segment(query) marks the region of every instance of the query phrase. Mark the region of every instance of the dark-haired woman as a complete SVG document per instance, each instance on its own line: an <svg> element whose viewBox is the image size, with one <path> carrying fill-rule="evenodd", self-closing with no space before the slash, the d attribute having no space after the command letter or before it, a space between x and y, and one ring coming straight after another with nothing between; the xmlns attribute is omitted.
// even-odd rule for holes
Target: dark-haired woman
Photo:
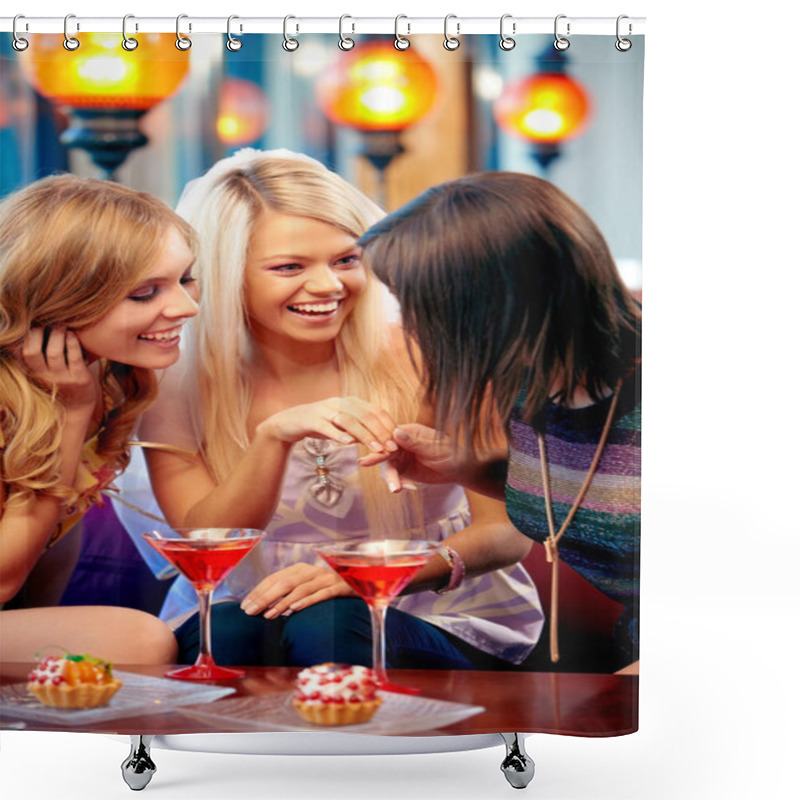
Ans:
<svg viewBox="0 0 800 800"><path fill-rule="evenodd" d="M402 449L392 457L391 477L396 484L399 476L430 482L455 480L490 495L504 496L510 518L518 529L544 545L554 574L553 616L557 614L557 565L561 559L625 609L615 626L616 667L629 667L638 660L638 594L640 502L640 308L622 282L603 236L585 211L552 184L529 175L493 171L438 185L374 225L360 240L368 263L399 299L405 328L421 348L420 370L436 415L436 430L416 425L399 426L394 437ZM558 660L557 620L551 617L551 656ZM508 447L490 447L499 425L507 435ZM388 456L370 455L361 464L374 464Z"/></svg>

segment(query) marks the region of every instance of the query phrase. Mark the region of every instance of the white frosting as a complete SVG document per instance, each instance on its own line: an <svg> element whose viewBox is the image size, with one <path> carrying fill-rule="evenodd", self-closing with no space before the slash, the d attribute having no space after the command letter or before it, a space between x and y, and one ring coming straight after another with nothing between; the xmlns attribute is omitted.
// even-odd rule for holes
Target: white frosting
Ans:
<svg viewBox="0 0 800 800"><path fill-rule="evenodd" d="M298 675L295 694L295 698L303 702L313 704L363 702L374 700L377 683L373 670L362 666L353 666L331 663L326 663L302 670Z"/></svg>

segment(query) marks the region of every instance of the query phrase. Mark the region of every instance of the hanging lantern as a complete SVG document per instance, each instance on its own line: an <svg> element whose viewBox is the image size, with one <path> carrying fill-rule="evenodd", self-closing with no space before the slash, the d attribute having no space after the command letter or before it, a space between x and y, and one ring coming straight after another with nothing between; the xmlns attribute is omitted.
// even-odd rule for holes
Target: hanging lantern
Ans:
<svg viewBox="0 0 800 800"><path fill-rule="evenodd" d="M580 134L587 119L589 108L588 96L580 84L566 74L550 73L540 73L511 83L494 105L494 112L497 123L504 131L533 142L544 143L559 143Z"/></svg>
<svg viewBox="0 0 800 800"><path fill-rule="evenodd" d="M436 75L430 63L410 51L399 52L389 41L367 41L351 51L342 53L330 69L321 75L316 84L318 101L327 117L336 124L352 127L360 131L401 131L420 120L432 109L436 96Z"/></svg>
<svg viewBox="0 0 800 800"><path fill-rule="evenodd" d="M545 171L559 155L561 143L582 134L590 115L590 104L589 95L580 83L567 74L567 55L548 46L535 61L536 72L510 83L495 102L493 108L496 122L503 131L532 143L534 158Z"/></svg>
<svg viewBox="0 0 800 800"><path fill-rule="evenodd" d="M176 49L173 34L139 34L137 48L131 51L121 48L121 36L116 33L86 33L79 36L80 46L74 50L65 50L62 35L40 34L30 37L30 46L21 56L24 72L37 91L68 112L70 126L60 138L66 146L86 149L97 164L110 173L124 161L130 151L145 144L147 139L138 128L138 121L149 109L174 93L183 81L189 66L189 52Z"/></svg>
<svg viewBox="0 0 800 800"><path fill-rule="evenodd" d="M259 86L253 82L238 78L226 78L220 86L216 126L218 138L228 147L237 147L252 144L262 137L269 124L269 104L267 98Z"/></svg>
<svg viewBox="0 0 800 800"><path fill-rule="evenodd" d="M415 53L397 50L391 41L367 39L352 50L341 53L330 69L320 75L316 83L316 97L326 117L336 125L347 126L359 131L363 138L362 154L378 170L379 180L377 202L383 206L386 200L385 171L391 161L404 150L399 140L402 131L419 121L431 111L436 100L437 82L435 71L427 61Z"/></svg>

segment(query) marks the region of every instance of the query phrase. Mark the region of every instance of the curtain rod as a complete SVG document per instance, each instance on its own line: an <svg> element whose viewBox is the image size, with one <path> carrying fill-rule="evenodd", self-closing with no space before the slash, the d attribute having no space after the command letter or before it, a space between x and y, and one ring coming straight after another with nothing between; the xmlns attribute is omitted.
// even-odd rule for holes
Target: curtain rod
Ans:
<svg viewBox="0 0 800 800"><path fill-rule="evenodd" d="M363 17L346 15L340 24L340 17L317 17L293 15L289 17L235 17L231 22L231 32L237 35L252 33L283 33L286 25L292 35L307 33L339 33L341 29L344 34L393 34L397 31L402 36L445 33L445 18L408 16L394 17ZM559 32L570 35L616 35L618 17L574 17L559 15ZM450 14L446 29L450 36L495 33L500 35L500 17L460 17ZM517 17L504 14L503 31L506 35L554 34L555 17ZM69 35L94 32L122 32L122 17L87 17L72 14L69 19ZM183 35L203 33L227 33L229 17L198 17L181 14L180 29ZM17 22L17 33L64 33L65 17L20 16ZM133 17L128 19L127 34L140 33L176 32L176 17ZM624 15L619 23L621 36L644 34L645 17L628 17ZM0 17L0 31L9 32L13 30L14 17Z"/></svg>

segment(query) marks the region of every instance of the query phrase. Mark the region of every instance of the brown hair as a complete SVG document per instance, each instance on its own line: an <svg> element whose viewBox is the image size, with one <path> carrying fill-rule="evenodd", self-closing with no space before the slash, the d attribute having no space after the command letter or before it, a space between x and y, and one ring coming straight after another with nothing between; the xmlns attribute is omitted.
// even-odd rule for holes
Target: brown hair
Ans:
<svg viewBox="0 0 800 800"><path fill-rule="evenodd" d="M159 253L169 228L175 227L193 248L193 233L191 227L156 197L106 181L63 175L41 179L5 199L0 210L0 443L5 500L24 501L39 492L65 498L70 491L59 482L62 409L53 393L31 380L17 355L30 328L60 326L78 330L99 320L127 295L147 273ZM153 371L109 361L100 361L100 383L109 407L98 442L98 454L106 458L114 469L123 469L129 459L128 442L135 420L155 396L156 385Z"/></svg>
<svg viewBox="0 0 800 800"><path fill-rule="evenodd" d="M486 403L492 403L505 425L514 405L524 390L523 418L535 425L555 386L558 400L569 400L578 387L584 387L595 401L624 375L640 352L641 310L624 285L602 234L584 211L554 185L530 175L488 171L437 186L374 225L360 240L373 270L398 296L406 328L418 341L428 399L435 403L437 428L465 433L469 443L487 432L482 413Z"/></svg>

